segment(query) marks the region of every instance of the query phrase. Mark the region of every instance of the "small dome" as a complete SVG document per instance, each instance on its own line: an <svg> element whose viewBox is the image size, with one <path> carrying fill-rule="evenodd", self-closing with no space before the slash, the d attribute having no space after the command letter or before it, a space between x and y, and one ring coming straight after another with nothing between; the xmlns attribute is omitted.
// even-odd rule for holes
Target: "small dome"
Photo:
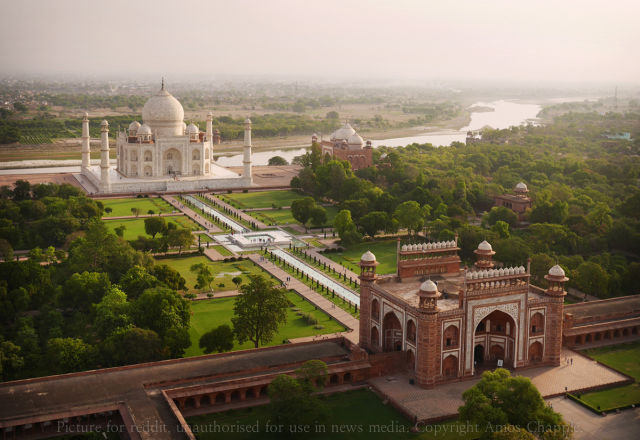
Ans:
<svg viewBox="0 0 640 440"><path fill-rule="evenodd" d="M85 112L83 116L85 119L89 117L89 116L88 112Z"/></svg>
<svg viewBox="0 0 640 440"><path fill-rule="evenodd" d="M187 127L186 129L186 133L189 134L197 134L199 133L199 129L194 123L190 123Z"/></svg>
<svg viewBox="0 0 640 440"><path fill-rule="evenodd" d="M558 265L554 265L549 271L548 273L550 276L561 277L565 277L565 271Z"/></svg>
<svg viewBox="0 0 640 440"><path fill-rule="evenodd" d="M138 121L134 121L130 123L129 128L130 133L135 134L141 125Z"/></svg>
<svg viewBox="0 0 640 440"><path fill-rule="evenodd" d="M250 119L248 118L246 118L245 123L246 124L250 124L252 123Z"/></svg>
<svg viewBox="0 0 640 440"><path fill-rule="evenodd" d="M421 291L426 292L432 293L437 292L437 286L434 282L429 279L421 284L420 289Z"/></svg>
<svg viewBox="0 0 640 440"><path fill-rule="evenodd" d="M524 274L526 272L526 268L525 270L524 266L521 266L517 269L519 269L519 273Z"/></svg>
<svg viewBox="0 0 640 440"><path fill-rule="evenodd" d="M348 138L347 143L348 143L350 147L362 148L364 146L364 142L363 138L356 133L355 132Z"/></svg>
<svg viewBox="0 0 640 440"><path fill-rule="evenodd" d="M150 135L152 134L151 129L147 124L143 124L137 129L137 133L136 133L138 136L143 135Z"/></svg>
<svg viewBox="0 0 640 440"><path fill-rule="evenodd" d="M361 258L361 261L368 262L373 262L377 261L375 255L369 250L363 254Z"/></svg>
<svg viewBox="0 0 640 440"><path fill-rule="evenodd" d="M109 125L107 120L104 120L101 122L101 126L107 126L108 128L108 124Z"/></svg>
<svg viewBox="0 0 640 440"><path fill-rule="evenodd" d="M406 245L402 245L401 249L402 251L406 251L407 249L407 245L405 244Z"/></svg>
<svg viewBox="0 0 640 440"><path fill-rule="evenodd" d="M183 121L182 124L183 132L186 132L187 126L186 122Z"/></svg>
<svg viewBox="0 0 640 440"><path fill-rule="evenodd" d="M485 240L478 245L478 250L487 251L492 251L492 246Z"/></svg>
<svg viewBox="0 0 640 440"><path fill-rule="evenodd" d="M348 140L352 135L356 133L354 129L351 127L349 123L344 123L346 124L334 132L331 136L331 140Z"/></svg>
<svg viewBox="0 0 640 440"><path fill-rule="evenodd" d="M498 272L499 272L498 275L500 276L504 276L505 274L505 269L501 268L500 268Z"/></svg>
<svg viewBox="0 0 640 440"><path fill-rule="evenodd" d="M515 186L515 190L520 191L528 191L527 185L525 183L521 182L520 182Z"/></svg>

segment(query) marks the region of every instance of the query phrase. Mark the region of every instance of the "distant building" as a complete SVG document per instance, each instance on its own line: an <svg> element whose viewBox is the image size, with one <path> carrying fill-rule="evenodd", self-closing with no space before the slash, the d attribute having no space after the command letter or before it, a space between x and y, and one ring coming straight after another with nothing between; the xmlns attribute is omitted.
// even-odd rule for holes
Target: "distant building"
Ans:
<svg viewBox="0 0 640 440"><path fill-rule="evenodd" d="M318 143L322 149L322 156L329 155L334 158L347 161L351 164L352 169L356 170L372 166L372 150L371 141L364 141L362 137L353 129L349 123L345 123L343 126L331 134L329 141L319 140L317 134L312 135L312 143Z"/></svg>
<svg viewBox="0 0 640 440"><path fill-rule="evenodd" d="M514 194L506 194L495 197L495 201L494 206L503 206L515 212L518 216L518 221L523 221L526 210L532 208L532 200L527 195L529 191L526 184L520 181L515 187L513 191Z"/></svg>
<svg viewBox="0 0 640 440"><path fill-rule="evenodd" d="M468 131L467 133L466 140L466 145L477 143L481 141L481 135L472 131Z"/></svg>
<svg viewBox="0 0 640 440"><path fill-rule="evenodd" d="M632 141L631 134L632 133L626 132L621 132L623 133L608 134L604 134L604 135L607 139L614 140L623 140Z"/></svg>

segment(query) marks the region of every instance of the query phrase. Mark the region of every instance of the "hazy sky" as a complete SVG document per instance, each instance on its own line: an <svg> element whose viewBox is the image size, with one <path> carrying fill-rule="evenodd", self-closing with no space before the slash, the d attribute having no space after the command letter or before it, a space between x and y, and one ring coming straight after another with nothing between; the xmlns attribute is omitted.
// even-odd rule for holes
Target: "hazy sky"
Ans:
<svg viewBox="0 0 640 440"><path fill-rule="evenodd" d="M640 0L504 0L387 0L325 0L309 1L261 0L147 1L125 0L0 0L0 73L68 73L97 75L195 75L210 76L235 74L334 77L548 80L579 81L640 82Z"/></svg>

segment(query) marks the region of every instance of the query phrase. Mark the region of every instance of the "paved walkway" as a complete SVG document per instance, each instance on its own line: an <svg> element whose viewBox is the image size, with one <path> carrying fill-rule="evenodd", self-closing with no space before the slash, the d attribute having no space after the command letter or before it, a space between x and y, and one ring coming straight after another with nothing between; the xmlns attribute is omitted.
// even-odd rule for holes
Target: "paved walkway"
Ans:
<svg viewBox="0 0 640 440"><path fill-rule="evenodd" d="M358 343L359 335L359 320L333 303L323 296L310 288L305 284L295 278L272 262L258 254L250 254L249 257L253 262L274 276L284 284L287 277L291 277L291 281L286 284L288 288L294 290L306 299L347 327L353 331L340 334L347 338L354 343Z"/></svg>
<svg viewBox="0 0 640 440"><path fill-rule="evenodd" d="M463 404L462 393L476 383L479 379L473 379L455 383L437 386L432 389L425 389L409 384L409 380L414 377L408 373L401 373L396 375L373 378L369 382L389 398L404 408L406 412L419 420L428 420L440 417L453 416L457 414L458 407ZM572 351L564 348L561 358L563 364L558 367L544 367L516 370L511 374L529 377L540 392L542 396L554 396L565 392L565 387L570 392L592 387L618 383L627 380L625 376ZM573 365L565 365L564 358L573 358Z"/></svg>
<svg viewBox="0 0 640 440"><path fill-rule="evenodd" d="M264 229L271 228L262 222L249 215L242 211L230 205L218 198L210 194L206 194L203 196L219 207L225 208L237 214L242 220L255 224L257 229Z"/></svg>
<svg viewBox="0 0 640 440"><path fill-rule="evenodd" d="M225 259L226 257L221 254L216 250L212 248L209 248L205 247L204 250L204 255L210 259L212 261L220 261Z"/></svg>
<svg viewBox="0 0 640 440"><path fill-rule="evenodd" d="M630 409L622 411L618 414L614 413L610 413L605 416L598 415L579 404L569 399L562 397L559 397L547 400L555 412L559 412L563 417L566 422L574 426L574 440L600 440L605 439L628 440L636 440L640 435L640 408Z"/></svg>
<svg viewBox="0 0 640 440"><path fill-rule="evenodd" d="M159 217L181 216L185 214L181 212L172 212L170 213L155 214L151 215L147 214L135 216L135 215L128 216L102 217L102 220L128 219L142 218Z"/></svg>
<svg viewBox="0 0 640 440"><path fill-rule="evenodd" d="M173 196L163 195L162 199L181 211L188 217L195 222L204 227L207 232L211 233L215 233L222 232L222 230L212 222L198 214L190 208L179 201Z"/></svg>

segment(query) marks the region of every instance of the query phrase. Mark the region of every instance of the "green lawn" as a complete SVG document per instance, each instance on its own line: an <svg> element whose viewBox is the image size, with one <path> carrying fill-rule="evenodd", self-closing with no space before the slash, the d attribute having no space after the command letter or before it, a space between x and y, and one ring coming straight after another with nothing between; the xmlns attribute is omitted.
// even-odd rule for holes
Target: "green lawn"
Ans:
<svg viewBox="0 0 640 440"><path fill-rule="evenodd" d="M640 403L640 367L640 342L636 342L596 348L585 350L586 354L604 364L610 366L631 376L636 380L636 383L620 387L613 388L605 390L582 394L579 398L597 409L599 407L603 411L627 405Z"/></svg>
<svg viewBox="0 0 640 440"><path fill-rule="evenodd" d="M343 252L329 253L324 253L323 255L359 274L359 268L358 264L362 255L368 250L374 253L379 264L377 268L377 273L382 274L396 273L396 258L397 240L385 240L383 241L377 241L365 242L350 246Z"/></svg>
<svg viewBox="0 0 640 440"><path fill-rule="evenodd" d="M108 217L129 216L133 215L130 208L138 208L141 214L146 216L149 210L153 210L157 214L171 212L175 209L159 197L149 198L133 198L103 199L99 201L106 207L110 207L113 211L104 215Z"/></svg>
<svg viewBox="0 0 640 440"><path fill-rule="evenodd" d="M271 342L267 346L282 344L284 340L294 338L346 331L344 327L321 310L316 310L315 306L293 292L287 292L287 298L295 305L287 310L287 322L281 326ZM198 342L202 334L224 323L231 325L235 297L208 300L194 301L191 306L192 310L191 324L189 332L192 345L186 350L185 357L195 356L203 354ZM308 324L298 313L309 313L315 316L318 321L318 325L324 327L317 329ZM239 345L236 340L234 350L254 348L253 343L249 341ZM294 312L293 307L300 310Z"/></svg>
<svg viewBox="0 0 640 440"><path fill-rule="evenodd" d="M146 236L144 225L144 218L133 218L129 219L125 219L103 220L107 227L113 232L117 226L124 225L126 228L124 232L123 238L127 240L134 240L139 236ZM185 216L173 216L171 217L164 217L167 223L173 223L182 228L187 228L193 230L198 230L203 228Z"/></svg>
<svg viewBox="0 0 640 440"><path fill-rule="evenodd" d="M422 440L439 439L473 439L480 435L476 432L468 433L468 428L465 424L454 421L422 427L422 432L416 433L410 432L413 425L400 413L389 405L385 405L377 395L370 391L363 389L328 395L319 397L328 408L328 424L311 427L315 432L312 439L384 439L391 438L399 440L410 439ZM217 432L197 433L196 437L201 440L216 439L282 439L284 434L274 433L266 433L266 422L274 423L267 406L249 408L187 418L187 421L195 432L198 426L203 432L206 428L227 426L223 434ZM257 422L258 433L229 433L231 426L256 426ZM434 434L437 426L439 435Z"/></svg>
<svg viewBox="0 0 640 440"><path fill-rule="evenodd" d="M247 211L247 214L268 225L282 225L290 223L298 223L293 217L290 209L280 209L276 210L269 210ZM327 213L327 220L325 226L328 226L332 224L335 217L339 212L338 208L331 206L324 207Z"/></svg>
<svg viewBox="0 0 640 440"><path fill-rule="evenodd" d="M213 245L215 246L210 246L223 256L232 256L233 254L233 253L226 249L224 246L220 245Z"/></svg>
<svg viewBox="0 0 640 440"><path fill-rule="evenodd" d="M243 278L243 282L248 282L248 275L255 274L263 274L262 269L249 260L244 260L233 262L222 262L224 261L213 262L204 256L191 256L193 257L173 258L164 258L156 260L157 264L165 264L177 270L185 278L188 289L192 293L198 291L195 287L196 281L196 273L189 271L192 265L204 262L211 267L215 277L213 284L214 293L223 291L236 290L236 286L231 280L236 276Z"/></svg>
<svg viewBox="0 0 640 440"><path fill-rule="evenodd" d="M271 208L274 203L277 207L287 206L291 206L291 202L305 197L305 196L293 191L264 191L260 192L236 193L220 195L218 196L227 202L232 201L234 206L244 209L249 208Z"/></svg>

